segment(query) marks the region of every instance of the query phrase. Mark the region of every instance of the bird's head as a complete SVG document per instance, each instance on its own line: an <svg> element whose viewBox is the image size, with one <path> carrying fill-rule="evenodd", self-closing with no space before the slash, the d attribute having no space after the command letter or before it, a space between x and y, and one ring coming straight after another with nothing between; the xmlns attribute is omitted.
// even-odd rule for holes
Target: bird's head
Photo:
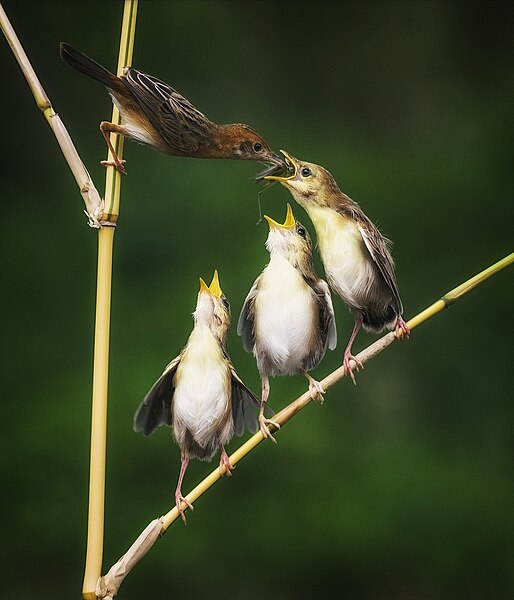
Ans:
<svg viewBox="0 0 514 600"><path fill-rule="evenodd" d="M228 301L221 289L217 270L215 270L211 283L209 287L201 277L200 280L200 288L197 301L196 309L194 315L195 323L203 323L207 324L213 334L219 339L222 344L225 344L229 326L230 326L230 306Z"/></svg>
<svg viewBox="0 0 514 600"><path fill-rule="evenodd" d="M271 163L272 166L264 172L265 174L283 171L286 169L286 162L283 157L273 152L270 148L267 143L258 133L248 126L244 124L232 124L224 126L225 130L223 136L227 140L230 145L229 151L236 159L261 161L268 164Z"/></svg>
<svg viewBox="0 0 514 600"><path fill-rule="evenodd" d="M295 219L291 206L287 203L287 212L285 220L282 225L265 214L264 218L267 220L270 229L266 243L266 247L270 254L281 254L295 267L306 269L312 268L312 243L309 235L307 231L300 222Z"/></svg>
<svg viewBox="0 0 514 600"><path fill-rule="evenodd" d="M276 181L280 183L289 190L297 202L305 208L315 205L320 206L331 206L336 198L340 196L341 192L337 184L331 174L321 166L311 163L299 160L291 156L286 152L282 150L282 154L285 156L288 169L287 173L281 176L272 174L267 175L263 178L269 181Z"/></svg>

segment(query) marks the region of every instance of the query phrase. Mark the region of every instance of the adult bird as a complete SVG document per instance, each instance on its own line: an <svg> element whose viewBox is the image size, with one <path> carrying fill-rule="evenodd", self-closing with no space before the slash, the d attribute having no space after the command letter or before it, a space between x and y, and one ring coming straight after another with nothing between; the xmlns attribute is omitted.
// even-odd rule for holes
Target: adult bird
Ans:
<svg viewBox="0 0 514 600"><path fill-rule="evenodd" d="M182 494L181 487L190 458L210 461L217 451L221 449L220 473L230 475L232 468L225 447L234 434L241 436L246 428L253 433L257 432L258 424L254 409L259 402L255 395L246 387L236 372L227 353L227 335L230 323L229 303L221 290L217 270L209 287L200 277L200 288L194 318L194 327L186 345L177 357L171 361L147 394L136 411L134 419L134 430L148 436L160 425L172 426L175 439L181 450L181 467L175 495L176 505L185 523L184 507L194 508Z"/></svg>
<svg viewBox="0 0 514 600"><path fill-rule="evenodd" d="M122 76L118 77L78 50L63 41L60 45L60 54L63 61L82 73L103 84L120 111L121 125L105 121L100 122L100 128L112 156L113 161L101 161L107 165L114 165L119 172L125 174L125 169L111 144L109 134L114 132L143 144L147 144L165 154L195 158L225 158L262 161L273 164L264 174L274 172L285 165L283 158L272 152L265 140L246 124L218 124L211 121L191 104L188 100L170 86L156 78L131 67L126 67Z"/></svg>
<svg viewBox="0 0 514 600"><path fill-rule="evenodd" d="M312 261L312 244L308 233L301 223L295 219L289 203L285 220L282 225L265 215L269 228L266 247L270 254L270 261L256 280L247 296L238 321L237 333L242 336L244 348L255 355L262 383L262 393L259 417L260 428L264 436L274 439L269 430L269 424L279 427L277 423L264 417L264 407L269 395L269 376L303 374L308 380L311 397L322 402L324 391L320 383L310 376L309 372L319 364L328 347L333 350L337 342L336 323L328 284L317 276Z"/></svg>
<svg viewBox="0 0 514 600"><path fill-rule="evenodd" d="M355 315L355 325L344 353L343 362L346 373L350 375L355 384L353 369L363 365L351 352L353 343L361 326L370 331L379 332L385 328L395 328L398 338L409 334L409 330L402 316L403 308L398 289L393 260L390 251L391 244L365 214L358 204L341 191L331 174L321 166L296 159L283 151L292 173L283 175L267 175L265 179L279 182L289 190L293 197L306 211L314 225L322 260L329 285L346 303Z"/></svg>

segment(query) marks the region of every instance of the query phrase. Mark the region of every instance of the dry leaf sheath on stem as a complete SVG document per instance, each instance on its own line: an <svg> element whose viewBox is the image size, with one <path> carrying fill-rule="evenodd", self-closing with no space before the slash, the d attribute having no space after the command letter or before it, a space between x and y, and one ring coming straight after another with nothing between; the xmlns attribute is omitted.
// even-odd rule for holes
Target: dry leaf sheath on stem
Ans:
<svg viewBox="0 0 514 600"><path fill-rule="evenodd" d="M109 600L114 598L122 582L131 569L148 551L159 537L163 535L169 527L179 516L178 508L174 507L161 518L152 521L145 529L129 549L109 571L106 575L99 579L97 589L98 598ZM412 330L455 302L479 285L508 266L514 263L514 252L455 288L424 310L409 320L406 325ZM282 426L288 422L291 418L311 402L310 392L306 391L272 418ZM397 339L394 332L390 332L359 353L356 358L364 364L378 354ZM217 467L185 497L192 504L222 477ZM229 458L232 465L236 464L265 439L260 430L233 453ZM322 380L321 384L326 391L345 376L344 367L341 366Z"/></svg>

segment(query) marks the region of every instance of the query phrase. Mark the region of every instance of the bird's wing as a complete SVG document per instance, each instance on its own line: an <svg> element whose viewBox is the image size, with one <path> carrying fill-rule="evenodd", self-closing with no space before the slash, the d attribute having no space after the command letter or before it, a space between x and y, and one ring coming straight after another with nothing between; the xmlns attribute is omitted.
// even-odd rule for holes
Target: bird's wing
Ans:
<svg viewBox="0 0 514 600"><path fill-rule="evenodd" d="M239 436L243 434L246 427L251 433L255 433L259 428L257 417L255 413L255 407L259 405L259 400L255 395L243 382L240 378L232 365L230 365L231 377L232 409L234 428L234 433Z"/></svg>
<svg viewBox="0 0 514 600"><path fill-rule="evenodd" d="M134 418L134 431L138 432L142 432L144 436L149 436L159 425L171 425L172 421L172 400L174 392L174 378L176 371L181 359L181 354L168 364L163 373L148 392L136 411Z"/></svg>
<svg viewBox="0 0 514 600"><path fill-rule="evenodd" d="M184 97L170 86L156 78L130 67L121 78L128 89L144 111L147 117L155 128L170 147L185 154L196 152L200 145L209 141L209 131L212 126L209 120Z"/></svg>
<svg viewBox="0 0 514 600"><path fill-rule="evenodd" d="M255 317L255 301L257 296L260 279L260 275L254 283L246 298L239 317L237 327L237 334L242 337L243 346L246 351L252 353L255 343L255 325L254 321Z"/></svg>
<svg viewBox="0 0 514 600"><path fill-rule="evenodd" d="M394 262L389 249L392 243L388 239L384 238L376 226L362 212L361 221L364 221L364 226L360 223L358 228L366 247L384 279L391 290L394 299L397 305L397 314L401 315L403 311L402 303L400 297L394 269Z"/></svg>
<svg viewBox="0 0 514 600"><path fill-rule="evenodd" d="M322 279L316 279L311 284L313 289L317 295L320 307L320 323L322 331L327 337L328 346L330 350L335 350L337 343L337 333L335 317L330 291L326 282Z"/></svg>

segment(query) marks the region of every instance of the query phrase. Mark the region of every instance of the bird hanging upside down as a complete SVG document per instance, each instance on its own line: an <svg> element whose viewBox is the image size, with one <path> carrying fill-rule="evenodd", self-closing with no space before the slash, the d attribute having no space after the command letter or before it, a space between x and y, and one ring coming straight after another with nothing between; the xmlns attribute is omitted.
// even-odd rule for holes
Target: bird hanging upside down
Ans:
<svg viewBox="0 0 514 600"><path fill-rule="evenodd" d="M103 121L99 125L112 156L112 162L102 160L102 164L113 165L122 175L126 172L111 143L109 136L111 132L120 134L137 142L149 145L166 154L194 158L224 158L261 161L273 164L261 176L285 167L284 159L271 151L264 139L246 124L216 124L211 121L191 104L188 100L167 84L154 77L131 67L126 67L122 76L118 77L81 52L66 43L60 43L60 54L63 61L82 73L103 84L121 113L121 125Z"/></svg>
<svg viewBox="0 0 514 600"><path fill-rule="evenodd" d="M172 360L144 398L137 410L134 419L134 430L148 436L160 425L172 426L175 439L181 450L181 467L175 497L177 508L185 523L184 508L194 508L181 493L182 483L190 458L210 461L217 451L221 449L220 473L230 475L232 468L225 447L234 434L241 436L246 428L254 434L259 427L254 409L259 402L255 395L247 388L237 374L227 353L227 335L230 323L229 304L220 287L217 270L209 287L200 278L200 289L194 317L194 327L186 345L177 358Z"/></svg>
<svg viewBox="0 0 514 600"><path fill-rule="evenodd" d="M335 319L328 285L316 275L312 261L312 245L306 229L295 219L290 205L288 203L286 220L281 224L266 216L270 229L266 245L270 255L270 261L254 283L246 299L239 318L237 332L242 336L244 348L255 355L262 382L262 392L259 422L263 435L274 440L269 429L270 424L279 427L277 423L264 417L264 409L269 393L269 376L303 374L309 382L309 388L312 398L322 402L324 391L319 382L313 379L308 372L318 366L328 347L333 350L337 342Z"/></svg>
<svg viewBox="0 0 514 600"><path fill-rule="evenodd" d="M378 229L364 213L358 204L341 191L331 174L321 166L296 159L282 151L287 160L291 173L283 175L266 175L264 179L279 182L288 189L294 198L307 212L315 228L322 260L329 285L346 303L355 315L355 325L344 354L343 363L346 371L355 383L352 361L357 369L363 365L351 352L353 343L361 326L370 331L379 332L386 327L395 329L398 337L409 335L409 330L402 317L403 309L396 280L393 260L389 250L390 242L383 237Z"/></svg>

